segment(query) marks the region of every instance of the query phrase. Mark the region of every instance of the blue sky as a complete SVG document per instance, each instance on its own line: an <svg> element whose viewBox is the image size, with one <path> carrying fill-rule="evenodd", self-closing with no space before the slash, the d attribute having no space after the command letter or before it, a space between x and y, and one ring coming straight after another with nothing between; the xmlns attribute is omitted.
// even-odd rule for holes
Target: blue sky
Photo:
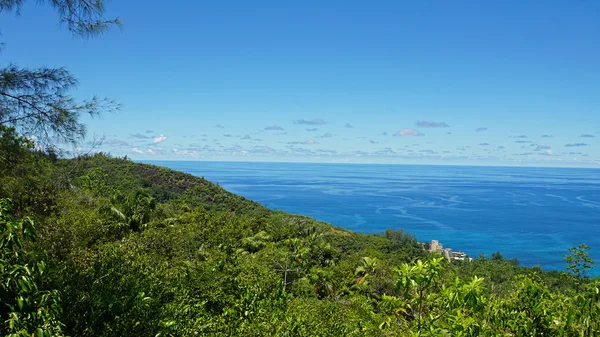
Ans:
<svg viewBox="0 0 600 337"><path fill-rule="evenodd" d="M125 24L97 39L79 40L60 27L52 9L29 0L19 16L0 14L4 50L0 56L3 65L11 63L26 67L65 66L81 80L76 97L107 96L123 103L122 111L87 121L90 140L94 135L106 137L100 150L135 159L345 162L502 165L600 166L600 3L596 1L424 1L418 2L380 1L368 3L363 1L297 2L265 1L180 2L167 5L162 1L110 1L106 17L119 16Z"/></svg>

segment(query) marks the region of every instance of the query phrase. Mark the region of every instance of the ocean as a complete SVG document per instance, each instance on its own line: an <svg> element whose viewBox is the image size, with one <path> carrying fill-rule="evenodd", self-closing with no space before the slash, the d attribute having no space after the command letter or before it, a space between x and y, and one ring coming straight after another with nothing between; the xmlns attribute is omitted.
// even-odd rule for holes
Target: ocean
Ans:
<svg viewBox="0 0 600 337"><path fill-rule="evenodd" d="M463 251L476 259L482 253L488 257L497 250L507 258L518 258L522 266L538 265L547 270L561 270L565 269L564 256L571 247L583 242L592 247L590 255L600 264L600 170L567 168L391 165L288 163L153 161L150 163L193 174L219 184L230 191L260 203L270 208L308 216L350 230L367 233L378 233L390 228L403 230L415 235L419 241L439 240L443 245L457 251ZM592 275L600 275L600 268L596 268Z"/></svg>

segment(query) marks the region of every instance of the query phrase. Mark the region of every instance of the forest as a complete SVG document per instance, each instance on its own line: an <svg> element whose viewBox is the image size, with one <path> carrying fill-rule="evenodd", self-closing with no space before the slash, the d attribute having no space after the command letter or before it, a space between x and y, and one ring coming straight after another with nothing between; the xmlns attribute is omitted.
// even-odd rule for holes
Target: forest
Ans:
<svg viewBox="0 0 600 337"><path fill-rule="evenodd" d="M471 262L449 261L429 252L411 234L391 229L377 235L355 233L304 217L271 210L198 177L101 153L65 159L35 148L31 141L17 134L13 128L2 127L0 137L0 254L1 334L9 336L249 336L597 336L600 332L600 281L586 275L593 264L583 244L566 253L565 272L522 267L498 253L486 259L483 255Z"/></svg>
<svg viewBox="0 0 600 337"><path fill-rule="evenodd" d="M84 114L96 115L119 107L113 101L94 98L81 103L68 94L78 82L66 69L30 69L9 65L0 72L0 336L421 336L600 336L600 279L588 277L594 263L588 255L589 248L584 243L565 252L565 271L550 271L520 266L517 260L504 258L500 253L477 257L472 262L451 261L428 252L424 244L400 229L391 229L379 234L356 233L306 217L273 210L229 192L218 185L195 176L102 153L90 153L67 157L56 144L82 142L86 130L79 117ZM51 1L69 30L76 35L96 35L119 22L115 19L103 19L103 1L56 1ZM0 11L18 11L22 1L1 1Z"/></svg>

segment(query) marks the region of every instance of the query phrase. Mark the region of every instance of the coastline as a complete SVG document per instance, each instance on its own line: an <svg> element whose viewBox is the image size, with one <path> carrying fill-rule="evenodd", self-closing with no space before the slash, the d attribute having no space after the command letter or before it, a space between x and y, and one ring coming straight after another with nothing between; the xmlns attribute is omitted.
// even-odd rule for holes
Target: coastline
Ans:
<svg viewBox="0 0 600 337"><path fill-rule="evenodd" d="M381 233L389 228L402 229L414 235L421 242L438 239L451 247L456 247L474 257L484 254L488 257L497 250L509 259L517 258L524 267L540 266L545 270L564 270L563 254L568 253L568 248L587 240L595 259L600 261L595 241L591 241L593 228L586 228L590 233L569 239L569 234L578 227L565 228L559 220L573 210L562 208L563 215L546 214L549 207L559 208L571 205L558 198L543 196L551 193L523 190L530 185L534 188L546 179L550 182L548 186L570 184L574 170L542 168L542 173L549 176L540 178L539 171L529 172L531 168L504 168L460 167L460 175L448 180L446 171L432 165L424 171L414 171L412 167L383 166L331 165L324 172L321 165L305 164L282 164L211 162L160 162L166 167L206 178L221 185L230 191L260 203L269 208L312 217L320 221L361 233ZM571 222L579 221L579 228L586 226L595 206L591 202L589 207L577 208L580 218L572 218ZM528 193L547 199L550 205L530 205L523 202L535 197ZM583 174L575 174L576 178L583 175L595 189L600 186L600 180ZM461 189L470 183L474 186L453 198L450 189ZM507 190L515 195L497 196L493 189ZM482 204L475 204L469 199L492 199ZM486 193L471 196L473 187ZM377 203L382 205L374 208L368 205ZM516 220L517 224L511 226L505 225ZM438 190L449 194L445 198ZM594 275L600 275L600 271L597 267ZM508 203L510 207L506 208L501 203ZM563 170L570 174L564 177Z"/></svg>

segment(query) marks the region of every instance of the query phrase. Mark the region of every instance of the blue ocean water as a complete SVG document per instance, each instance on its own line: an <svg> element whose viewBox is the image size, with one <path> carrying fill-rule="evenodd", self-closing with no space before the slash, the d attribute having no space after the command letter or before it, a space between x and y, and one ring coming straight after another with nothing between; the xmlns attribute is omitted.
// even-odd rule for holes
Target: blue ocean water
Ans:
<svg viewBox="0 0 600 337"><path fill-rule="evenodd" d="M600 263L600 169L509 167L483 167L447 166L280 163L154 161L151 163L200 176L217 183L232 192L258 202L270 208L306 215L354 231L370 233L381 232L388 228L401 229L414 234L419 241L439 240L446 247L463 251L474 257L499 251L507 258L518 258L522 265L530 266L539 265L545 269L564 269L563 255L573 246L583 242L592 247L591 256ZM596 268L593 274L600 275L600 268Z"/></svg>

